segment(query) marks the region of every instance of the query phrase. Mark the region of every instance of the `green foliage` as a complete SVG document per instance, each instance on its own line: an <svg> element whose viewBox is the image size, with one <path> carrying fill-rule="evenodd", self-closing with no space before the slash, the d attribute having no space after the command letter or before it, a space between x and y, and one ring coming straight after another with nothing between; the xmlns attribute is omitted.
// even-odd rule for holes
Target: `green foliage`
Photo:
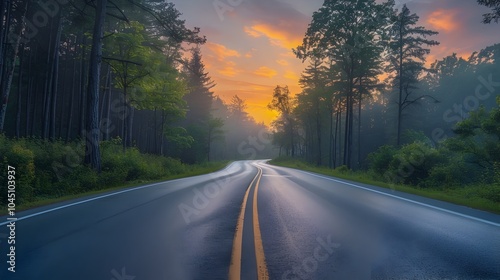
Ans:
<svg viewBox="0 0 500 280"><path fill-rule="evenodd" d="M138 181L157 180L186 173L192 171L178 160L166 157L145 154L141 154L137 148L131 148L123 152L120 139L115 139L101 143L102 160L102 174L98 173L83 164L84 144L77 142L66 144L60 141L51 142L38 139L28 139L12 140L0 134L0 150L2 165L2 170L0 174L0 182L7 182L7 164L16 168L16 204L22 204L29 203L44 198L54 198L124 185L129 182ZM6 201L7 188L6 184L0 184L0 206L5 205Z"/></svg>
<svg viewBox="0 0 500 280"><path fill-rule="evenodd" d="M403 183L421 187L448 188L463 187L469 185L479 184L492 185L499 193L500 175L500 98L498 98L499 107L493 109L489 112L483 107L476 111L469 113L469 117L457 124L455 130L456 136L447 139L437 148L432 147L428 138L422 133L414 131L407 131L406 139L414 141L397 149L387 146L380 147L377 151L369 155L370 171L377 175L385 174L391 176L384 176L398 183Z"/></svg>
<svg viewBox="0 0 500 280"><path fill-rule="evenodd" d="M370 168L375 174L379 174L381 175L385 173L389 168L391 162L397 150L394 146L386 145L385 145L381 147L376 151L368 155L368 159L370 167Z"/></svg>
<svg viewBox="0 0 500 280"><path fill-rule="evenodd" d="M434 167L447 164L447 157L443 152L424 143L416 140L415 142L405 145L398 149L392 146L381 146L376 152L372 153L368 156L370 170L379 180L383 177L391 183L401 183L405 184L418 185L423 187L427 186L426 181L429 177Z"/></svg>
<svg viewBox="0 0 500 280"><path fill-rule="evenodd" d="M350 170L346 165L342 165L340 166L336 168L335 167L335 171L336 171L340 173L345 174L350 172Z"/></svg>
<svg viewBox="0 0 500 280"><path fill-rule="evenodd" d="M15 180L11 180L15 182L16 200L16 204L32 200L34 193L33 183L35 178L35 174L34 153L30 150L25 148L23 145L15 143L9 143L6 141L4 136L0 135L0 142L4 142L0 149L0 154L3 155L1 172L0 177L0 197L2 201L1 203L6 203L8 173L7 171L9 166L15 167Z"/></svg>

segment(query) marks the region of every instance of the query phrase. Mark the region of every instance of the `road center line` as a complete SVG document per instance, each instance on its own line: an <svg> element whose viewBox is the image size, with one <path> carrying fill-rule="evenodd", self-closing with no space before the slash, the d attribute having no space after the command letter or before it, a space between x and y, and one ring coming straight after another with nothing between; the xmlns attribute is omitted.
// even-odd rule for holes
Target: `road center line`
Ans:
<svg viewBox="0 0 500 280"><path fill-rule="evenodd" d="M242 242L243 230L245 211L250 190L253 184L258 177L260 173L258 172L251 182L246 191L244 197L241 208L240 214L238 218L235 234L233 241L231 260L229 271L229 280L240 280L241 274L241 266L242 246Z"/></svg>
<svg viewBox="0 0 500 280"><path fill-rule="evenodd" d="M259 220L258 221L257 199L258 189L261 177L262 177L262 169L258 167L258 172L251 182L246 191L242 204L240 213L238 220L234 238L229 273L229 280L240 280L241 276L241 270L242 250L244 218L248 199L252 186L255 184L252 208L253 212L252 213L253 218L252 221L253 227L254 241L256 260L258 280L267 280L269 279L267 267L265 260L264 251L262 243Z"/></svg>
<svg viewBox="0 0 500 280"><path fill-rule="evenodd" d="M262 176L262 168L258 167L260 175L257 180L254 191L253 206L253 219L254 239L256 260L258 276L258 280L268 280L269 276L265 259L264 250L263 246L258 215L258 210L257 199L260 180Z"/></svg>

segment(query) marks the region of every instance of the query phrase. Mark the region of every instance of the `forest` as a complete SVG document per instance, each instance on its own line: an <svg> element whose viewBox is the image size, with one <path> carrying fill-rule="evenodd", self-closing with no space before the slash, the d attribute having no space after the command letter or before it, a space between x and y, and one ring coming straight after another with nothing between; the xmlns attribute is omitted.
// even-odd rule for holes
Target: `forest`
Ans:
<svg viewBox="0 0 500 280"><path fill-rule="evenodd" d="M270 132L264 124L256 122L246 111L246 101L235 94L229 102L222 101L212 90L215 84L205 69L200 48L207 40L201 33L200 28L188 28L174 4L162 0L40 1L13 0L0 2L0 84L2 100L0 115L0 153L3 164L0 180L5 182L8 164L18 168L19 176L17 190L20 202L28 202L40 197L59 196L115 186L136 180L158 180L166 176L200 172L222 167L221 163L230 159L252 159L272 156ZM2 199L6 194L6 185L1 184Z"/></svg>
<svg viewBox="0 0 500 280"><path fill-rule="evenodd" d="M483 198L500 201L500 43L476 51L466 58L453 53L437 61L426 61L431 47L441 44L432 38L439 33L419 25L419 17L405 5L397 9L394 1L380 3L368 1L325 1L321 8L315 12L301 44L293 50L296 57L308 65L301 76L300 82L303 90L295 95L285 86L276 86L269 107L281 115L273 122L274 134L273 142L278 148L281 156L304 160L311 165L344 171L353 170L385 183L410 185L418 188L453 189L474 185ZM498 24L500 13L500 1L477 1L493 10L482 19L484 24Z"/></svg>
<svg viewBox="0 0 500 280"><path fill-rule="evenodd" d="M278 85L269 95L268 109L280 114L270 127L256 121L247 111L245 96L234 95L228 102L214 93L215 82L205 68L201 48L209 39L202 35L202 27L189 28L174 4L161 0L53 0L41 1L11 0L0 2L0 86L2 101L0 112L0 151L2 163L0 181L6 181L7 165L19 168L18 192L21 202L29 202L41 197L61 196L143 180L158 180L188 172L195 173L220 167L228 160L282 157L301 160L313 166L366 173L380 181L436 189L474 186L481 191L481 196L500 202L500 44L486 46L466 57L453 53L434 61L428 61L431 47L439 45L433 38L438 33L422 26L417 15L406 6L396 7L395 1L353 0L324 1L322 7L314 13L301 44L293 49L293 54L307 66L300 79L301 92L290 92L287 85ZM478 0L478 4L492 9L484 15L483 24L498 24L500 1ZM6 192L2 184L0 198L3 205Z"/></svg>

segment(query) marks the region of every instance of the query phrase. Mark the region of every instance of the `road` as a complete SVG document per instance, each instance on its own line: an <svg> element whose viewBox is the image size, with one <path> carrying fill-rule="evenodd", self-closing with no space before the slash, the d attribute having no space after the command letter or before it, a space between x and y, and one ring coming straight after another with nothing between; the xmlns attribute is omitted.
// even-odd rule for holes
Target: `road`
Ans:
<svg viewBox="0 0 500 280"><path fill-rule="evenodd" d="M9 232L7 217L0 217L0 279L144 280L187 279L500 279L500 216L459 206L389 190L293 169L271 166L262 161L238 161L215 173L170 181L78 199L17 213L15 227L15 273L8 271L8 238Z"/></svg>

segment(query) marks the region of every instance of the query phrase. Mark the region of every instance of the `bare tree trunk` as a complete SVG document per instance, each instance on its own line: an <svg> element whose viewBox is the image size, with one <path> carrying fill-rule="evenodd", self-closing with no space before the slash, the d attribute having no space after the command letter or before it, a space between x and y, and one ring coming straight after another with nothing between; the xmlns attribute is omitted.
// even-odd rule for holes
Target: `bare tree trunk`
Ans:
<svg viewBox="0 0 500 280"><path fill-rule="evenodd" d="M57 102L59 78L59 60L60 62L59 56L60 44L62 29L62 20L59 12L59 15L57 21L57 31L55 41L53 56L52 84L51 87L52 94L52 98L50 106L50 140L55 142L56 128L56 114Z"/></svg>
<svg viewBox="0 0 500 280"><path fill-rule="evenodd" d="M6 72L7 76L6 80L3 81L0 87L0 90L2 90L2 104L0 110L0 133L4 131L5 116L7 108L9 95L10 93L15 67L15 60L18 54L20 42L21 42L21 36L24 30L24 25L27 8L30 1L26 1L23 7L21 12L22 16L18 25L15 32L17 36L16 41L13 47L12 57L10 59L11 63L9 63L8 68ZM3 80L3 76L4 75L0 76L0 80Z"/></svg>
<svg viewBox="0 0 500 280"><path fill-rule="evenodd" d="M28 84L26 92L25 113L25 137L29 137L30 116L30 106L32 103L32 95L33 85L34 79L32 75L32 59L33 55L32 54L32 49L29 53L28 72Z"/></svg>
<svg viewBox="0 0 500 280"><path fill-rule="evenodd" d="M317 142L318 146L317 155L317 165L320 166L322 162L322 144L321 137L322 139L321 130L321 118L320 109L319 100L316 100L317 104L316 113L316 124Z"/></svg>
<svg viewBox="0 0 500 280"><path fill-rule="evenodd" d="M361 166L361 120L362 100L362 91L363 87L362 78L360 78L360 89L359 94L358 113L358 138L357 161L357 165L359 169Z"/></svg>
<svg viewBox="0 0 500 280"><path fill-rule="evenodd" d="M7 16L7 21L4 21L4 17L6 17L6 10L10 10L10 0L6 0L8 1L1 1L0 6L0 86L2 86L4 64L5 56L5 52L6 36L9 30L8 18Z"/></svg>
<svg viewBox="0 0 500 280"><path fill-rule="evenodd" d="M72 78L71 89L70 104L68 114L68 119L66 132L65 143L69 142L71 138L71 132L73 119L74 115L73 110L74 106L75 88L77 76L77 61L76 57L77 51L78 40L76 37L75 48L75 55L73 59L73 74Z"/></svg>
<svg viewBox="0 0 500 280"><path fill-rule="evenodd" d="M52 44L51 46L52 38L52 32L49 32L50 36L47 42L47 50L46 65L47 67L45 75L44 84L44 92L43 97L44 95L43 110L43 118L41 119L42 129L42 139L49 139L50 117L50 108L52 93L51 88L53 76L53 71L50 70L52 69L51 62L51 57ZM51 21L50 29L52 30L53 22Z"/></svg>
<svg viewBox="0 0 500 280"><path fill-rule="evenodd" d="M127 138L128 128L128 120L129 110L127 100L127 88L128 87L124 86L123 91L123 95L125 110L123 111L122 126L122 148L124 153L127 147L127 142L128 136Z"/></svg>
<svg viewBox="0 0 500 280"><path fill-rule="evenodd" d="M402 108L403 104L402 104L403 82L403 30L403 26L404 25L400 24L399 37L399 71L398 76L399 74L399 95L398 104L397 135L397 146L401 145L400 144L401 129L402 115Z"/></svg>
<svg viewBox="0 0 500 280"><path fill-rule="evenodd" d="M102 40L106 11L107 0L96 1L96 13L93 34L93 38L89 68L89 79L87 93L87 115L86 132L85 163L90 165L94 170L100 173L101 171L101 160L99 142L99 122L98 118L99 94L99 82L102 58Z"/></svg>
<svg viewBox="0 0 500 280"><path fill-rule="evenodd" d="M24 45L20 45L22 50L20 56L20 60L18 73L17 96L17 104L16 125L16 138L20 138L20 133L21 115L22 105L21 107L22 101L21 95L22 91L21 89L22 87L23 71L24 49Z"/></svg>
<svg viewBox="0 0 500 280"><path fill-rule="evenodd" d="M333 168L333 154L334 148L333 143L334 145L333 130L333 102L329 104L329 164L329 168Z"/></svg>
<svg viewBox="0 0 500 280"><path fill-rule="evenodd" d="M109 124L111 113L111 98L112 90L111 92L112 82L112 73L110 70L109 74L108 85L107 84L108 94L107 107L106 111L107 111L106 117L108 122L106 125L105 138L106 141L110 139L110 124Z"/></svg>
<svg viewBox="0 0 500 280"><path fill-rule="evenodd" d="M166 112L162 111L161 123L161 127L160 136L161 134L160 143L160 155L164 156L164 138L165 140L164 131L165 117L165 113Z"/></svg>
<svg viewBox="0 0 500 280"><path fill-rule="evenodd" d="M79 34L80 38L82 38L81 42L82 46L81 48L80 71L79 87L80 97L80 112L79 133L81 133L81 137L84 138L86 137L85 132L85 123L87 107L85 102L86 98L86 92L85 88L86 80L85 57L86 55L85 48L86 40L84 34Z"/></svg>
<svg viewBox="0 0 500 280"><path fill-rule="evenodd" d="M342 106L341 102L339 102L336 119L335 134L336 134L335 139L335 144L334 163L334 167L332 168L336 168L338 160L339 157L340 159L341 153L341 149L342 145L341 140L342 139L341 134L342 112Z"/></svg>

